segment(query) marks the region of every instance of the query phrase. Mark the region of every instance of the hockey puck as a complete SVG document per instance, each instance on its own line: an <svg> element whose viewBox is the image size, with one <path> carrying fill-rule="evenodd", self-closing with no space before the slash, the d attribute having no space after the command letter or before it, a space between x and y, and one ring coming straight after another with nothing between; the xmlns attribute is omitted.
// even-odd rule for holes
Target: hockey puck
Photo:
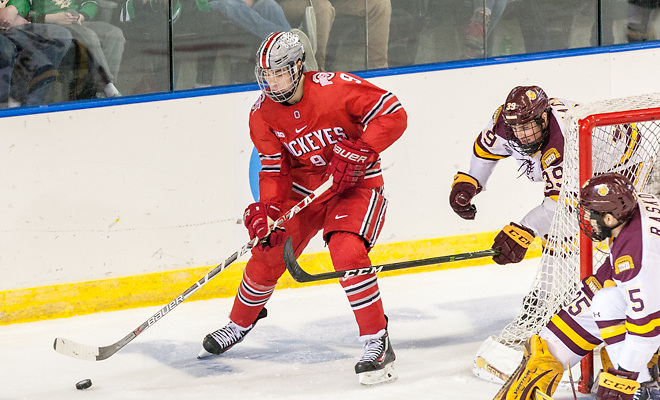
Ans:
<svg viewBox="0 0 660 400"><path fill-rule="evenodd" d="M75 385L78 390L83 390L88 388L92 386L92 384L91 379L85 379L76 383L76 385Z"/></svg>

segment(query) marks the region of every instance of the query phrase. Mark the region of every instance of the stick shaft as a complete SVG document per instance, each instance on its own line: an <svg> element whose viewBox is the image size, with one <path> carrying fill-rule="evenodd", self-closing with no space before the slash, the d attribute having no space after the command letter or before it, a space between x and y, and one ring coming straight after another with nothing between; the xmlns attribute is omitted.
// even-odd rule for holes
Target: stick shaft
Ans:
<svg viewBox="0 0 660 400"><path fill-rule="evenodd" d="M118 351L166 315L235 261L254 247L259 239L255 237L234 253L222 263L218 265L178 296L124 337L115 343L107 346L100 347L84 345L62 338L56 338L54 342L54 350L71 357L96 361L107 359ZM278 227L296 215L328 190L332 184L331 176L313 192L298 203L273 223L272 228Z"/></svg>
<svg viewBox="0 0 660 400"><path fill-rule="evenodd" d="M292 239L289 237L285 243L283 252L285 264L291 275L297 282L306 282L342 278L347 278L356 276L416 267L430 265L440 264L445 263L493 256L499 254L499 250L490 249L473 252L463 253L417 260L407 261L368 267L366 268L360 268L316 274L310 274L303 269L296 260L292 245Z"/></svg>

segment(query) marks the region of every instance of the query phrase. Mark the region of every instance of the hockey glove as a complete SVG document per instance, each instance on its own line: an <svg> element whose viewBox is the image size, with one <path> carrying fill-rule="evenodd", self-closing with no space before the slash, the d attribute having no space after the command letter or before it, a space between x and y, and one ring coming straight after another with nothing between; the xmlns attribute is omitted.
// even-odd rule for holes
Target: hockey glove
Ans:
<svg viewBox="0 0 660 400"><path fill-rule="evenodd" d="M333 183L331 189L332 193L341 193L347 189L361 183L364 179L368 165L378 160L379 154L368 145L359 141L354 143L345 139L335 144L333 149L334 155L326 172L326 176L333 175Z"/></svg>
<svg viewBox="0 0 660 400"><path fill-rule="evenodd" d="M454 177L452 188L449 199L450 205L456 214L457 214L462 218L468 220L474 220L477 211L475 205L471 204L472 197L481 192L482 188L477 180L471 176L462 172L458 172Z"/></svg>
<svg viewBox="0 0 660 400"><path fill-rule="evenodd" d="M269 247L275 247L284 243L286 236L284 229L279 227L272 231L270 229L269 214L276 218L281 211L273 205L268 206L261 202L256 202L248 206L245 211L243 216L243 220L249 234L251 240L258 236L262 249Z"/></svg>
<svg viewBox="0 0 660 400"><path fill-rule="evenodd" d="M521 225L511 222L510 225L505 226L501 232L496 236L492 247L501 249L501 253L493 258L496 263L501 265L520 262L524 257L529 246L533 241L535 236L532 230Z"/></svg>
<svg viewBox="0 0 660 400"><path fill-rule="evenodd" d="M638 377L639 373L615 369L610 367L606 372L602 372L600 373L598 389L596 395L596 400L632 400L635 393L641 385L635 380Z"/></svg>

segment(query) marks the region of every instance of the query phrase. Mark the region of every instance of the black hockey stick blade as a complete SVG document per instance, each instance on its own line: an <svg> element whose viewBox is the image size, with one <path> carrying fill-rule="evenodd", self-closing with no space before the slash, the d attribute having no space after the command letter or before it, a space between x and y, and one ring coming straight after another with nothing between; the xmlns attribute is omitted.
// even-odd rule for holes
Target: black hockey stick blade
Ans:
<svg viewBox="0 0 660 400"><path fill-rule="evenodd" d="M258 243L258 238L256 237L243 246L222 263L218 265L176 298L162 308L125 337L113 344L100 347L81 344L67 339L59 338L55 339L53 346L56 351L64 355L80 359L94 361L105 360L117 352L129 343L136 337L171 311L240 257L252 249ZM273 223L271 229L280 226L304 209L315 200L330 189L333 181L331 175L317 189L299 202Z"/></svg>
<svg viewBox="0 0 660 400"><path fill-rule="evenodd" d="M310 274L304 270L302 268L297 261L293 250L291 236L285 242L283 253L285 265L291 276L299 283L340 278L347 278L362 275L430 265L494 256L499 254L499 249L491 249L430 258L417 260L406 261L365 268L361 268L316 274Z"/></svg>

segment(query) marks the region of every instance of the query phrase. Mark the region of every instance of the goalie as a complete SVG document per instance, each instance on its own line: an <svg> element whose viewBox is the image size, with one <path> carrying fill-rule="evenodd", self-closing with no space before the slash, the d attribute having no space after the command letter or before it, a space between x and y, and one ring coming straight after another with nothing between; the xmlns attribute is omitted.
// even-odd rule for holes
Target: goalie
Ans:
<svg viewBox="0 0 660 400"><path fill-rule="evenodd" d="M660 345L660 269L657 263L660 258L660 200L653 195L642 193L637 194L630 180L619 173L605 173L589 180L580 190L580 230L593 241L609 240L610 255L595 274L584 279L581 288L573 302L555 314L538 335L534 335L526 342L522 362L495 397L495 400L521 400L534 399L537 390L549 395L553 394L566 366L573 366L603 341L606 349L601 350L603 364L596 400L660 400L656 351Z"/></svg>
<svg viewBox="0 0 660 400"><path fill-rule="evenodd" d="M509 93L504 104L497 109L488 125L475 140L469 173L459 172L455 175L449 199L450 205L456 214L467 220L474 220L477 210L472 201L473 197L486 188L486 184L499 160L512 156L517 162L520 170L531 182L545 182L544 199L541 204L534 208L518 223L512 222L503 228L494 240L493 248L500 248L502 253L492 258L497 264L518 263L523 259L529 246L536 237L546 238L555 212L561 185L564 145L564 116L568 109L575 106L574 102L548 97L540 86L517 86Z"/></svg>

